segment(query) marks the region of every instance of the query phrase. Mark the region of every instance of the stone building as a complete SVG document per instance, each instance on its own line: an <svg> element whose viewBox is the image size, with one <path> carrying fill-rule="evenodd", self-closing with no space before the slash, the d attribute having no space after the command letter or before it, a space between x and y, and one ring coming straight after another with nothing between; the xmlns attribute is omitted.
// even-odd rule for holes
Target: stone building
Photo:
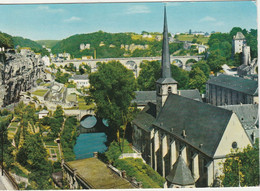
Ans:
<svg viewBox="0 0 260 191"><path fill-rule="evenodd" d="M75 75L71 77L70 77L68 81L69 82L77 83L76 84L77 88L85 87L89 87L90 86L89 81L88 75Z"/></svg>
<svg viewBox="0 0 260 191"><path fill-rule="evenodd" d="M243 48L246 44L246 40L243 34L241 33L243 32L237 32L237 33L234 37L233 35L232 45L233 55L237 53L241 53L243 50Z"/></svg>
<svg viewBox="0 0 260 191"><path fill-rule="evenodd" d="M259 126L258 107L260 105L256 104L242 104L238 105L231 105L219 106L222 108L227 109L232 111L236 114L240 121L245 131L246 132L253 143L255 142L256 138L259 138Z"/></svg>
<svg viewBox="0 0 260 191"><path fill-rule="evenodd" d="M251 104L258 103L258 82L253 80L221 74L221 75L214 77L210 77L212 78L208 80L206 84L206 102L216 106L227 105L234 105L242 103L243 104Z"/></svg>
<svg viewBox="0 0 260 191"><path fill-rule="evenodd" d="M95 157L89 158L78 160L67 162L63 162L62 166L63 170L63 175L67 180L71 189L118 189L135 188L131 183L122 176L120 171L117 171L108 165L105 164Z"/></svg>
<svg viewBox="0 0 260 191"><path fill-rule="evenodd" d="M231 111L178 95L177 83L171 76L169 55L166 16L166 11L164 12L164 24L162 60L162 72L161 77L156 83L156 103L148 102L144 108L135 118L132 122L133 132L133 145L137 151L139 151L144 159L150 166L164 177L166 177L168 187L194 187L213 186L216 184L218 177L221 173L220 162L224 160L226 155L229 154L232 148L243 148L252 144L248 136L245 132L236 114Z"/></svg>

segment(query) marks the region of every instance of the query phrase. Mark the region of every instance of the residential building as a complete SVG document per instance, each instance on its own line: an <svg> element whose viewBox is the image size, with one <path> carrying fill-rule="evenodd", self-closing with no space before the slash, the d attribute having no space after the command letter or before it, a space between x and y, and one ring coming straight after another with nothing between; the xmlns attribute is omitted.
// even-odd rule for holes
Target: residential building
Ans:
<svg viewBox="0 0 260 191"><path fill-rule="evenodd" d="M39 119L41 119L48 116L49 112L50 111L45 110L41 110L43 111L40 111L38 115L39 117Z"/></svg>
<svg viewBox="0 0 260 191"><path fill-rule="evenodd" d="M71 77L70 77L68 81L69 82L77 83L76 84L77 88L85 87L89 87L90 86L89 81L88 75L75 75Z"/></svg>

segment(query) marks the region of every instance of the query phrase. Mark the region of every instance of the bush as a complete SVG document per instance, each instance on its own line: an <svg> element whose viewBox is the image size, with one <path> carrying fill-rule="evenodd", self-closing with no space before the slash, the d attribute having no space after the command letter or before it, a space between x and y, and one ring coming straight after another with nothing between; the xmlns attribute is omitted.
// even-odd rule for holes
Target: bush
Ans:
<svg viewBox="0 0 260 191"><path fill-rule="evenodd" d="M127 176L131 177L135 177L138 182L142 182L143 188L163 188L164 182L165 184L165 179L162 177L156 172L148 165L144 163L143 162L141 159L127 158L125 159L119 159L115 161L115 165L118 169L127 171L126 172Z"/></svg>

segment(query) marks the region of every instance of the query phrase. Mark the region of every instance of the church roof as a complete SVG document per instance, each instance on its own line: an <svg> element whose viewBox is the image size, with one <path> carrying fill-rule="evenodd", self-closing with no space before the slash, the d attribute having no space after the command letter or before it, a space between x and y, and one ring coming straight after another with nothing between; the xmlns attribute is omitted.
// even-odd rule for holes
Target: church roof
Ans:
<svg viewBox="0 0 260 191"><path fill-rule="evenodd" d="M235 40L244 40L245 38L245 37L242 32L237 32L237 33L234 37Z"/></svg>
<svg viewBox="0 0 260 191"><path fill-rule="evenodd" d="M241 78L223 74L220 75L216 77L213 77L206 82L209 84L211 84L234 90L240 92L250 95L258 95L258 82L253 80Z"/></svg>
<svg viewBox="0 0 260 191"><path fill-rule="evenodd" d="M233 105L219 106L219 107L233 111L238 117L240 121L244 128L245 129L249 129L256 126L256 125L258 121L258 104L244 104L240 105Z"/></svg>
<svg viewBox="0 0 260 191"><path fill-rule="evenodd" d="M131 101L133 102L131 103L136 103L138 105L145 105L149 102L156 103L156 91L135 91L135 99Z"/></svg>
<svg viewBox="0 0 260 191"><path fill-rule="evenodd" d="M179 156L168 176L166 176L166 179L170 182L174 184L185 186L186 185L193 185L195 182L190 170L185 162L181 156Z"/></svg>
<svg viewBox="0 0 260 191"><path fill-rule="evenodd" d="M168 132L178 139L182 140L197 149L209 156L213 157L229 121L232 115L232 111L217 107L190 99L174 94L170 94L167 99L164 106L158 115L157 120L152 124ZM185 131L186 135L185 139L182 135L184 129Z"/></svg>
<svg viewBox="0 0 260 191"><path fill-rule="evenodd" d="M198 101L202 102L202 97L201 99L200 92L196 89L191 89L189 90L178 90L180 96L181 96L192 99Z"/></svg>
<svg viewBox="0 0 260 191"><path fill-rule="evenodd" d="M150 132L152 129L152 123L155 121L156 117L156 104L149 102L142 111L138 113L134 120L131 122L137 125L139 127L148 132Z"/></svg>

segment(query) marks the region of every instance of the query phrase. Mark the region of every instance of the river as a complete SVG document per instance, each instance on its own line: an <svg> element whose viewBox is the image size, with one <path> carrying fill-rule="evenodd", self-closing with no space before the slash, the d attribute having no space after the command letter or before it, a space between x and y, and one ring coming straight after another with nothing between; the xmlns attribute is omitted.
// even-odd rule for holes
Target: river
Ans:
<svg viewBox="0 0 260 191"><path fill-rule="evenodd" d="M103 143L105 143L107 139L106 134L102 132L97 132L99 133L88 133L80 134L77 138L76 144L74 147L74 152L76 156L76 159L80 159L89 158L93 157L93 152L102 152L106 151L107 148L105 144ZM83 119L80 123L84 128L92 128L97 126L95 125L99 125L97 122L98 119L94 116L88 116L84 118ZM106 126L107 126L107 122L106 120L102 120L103 124Z"/></svg>

